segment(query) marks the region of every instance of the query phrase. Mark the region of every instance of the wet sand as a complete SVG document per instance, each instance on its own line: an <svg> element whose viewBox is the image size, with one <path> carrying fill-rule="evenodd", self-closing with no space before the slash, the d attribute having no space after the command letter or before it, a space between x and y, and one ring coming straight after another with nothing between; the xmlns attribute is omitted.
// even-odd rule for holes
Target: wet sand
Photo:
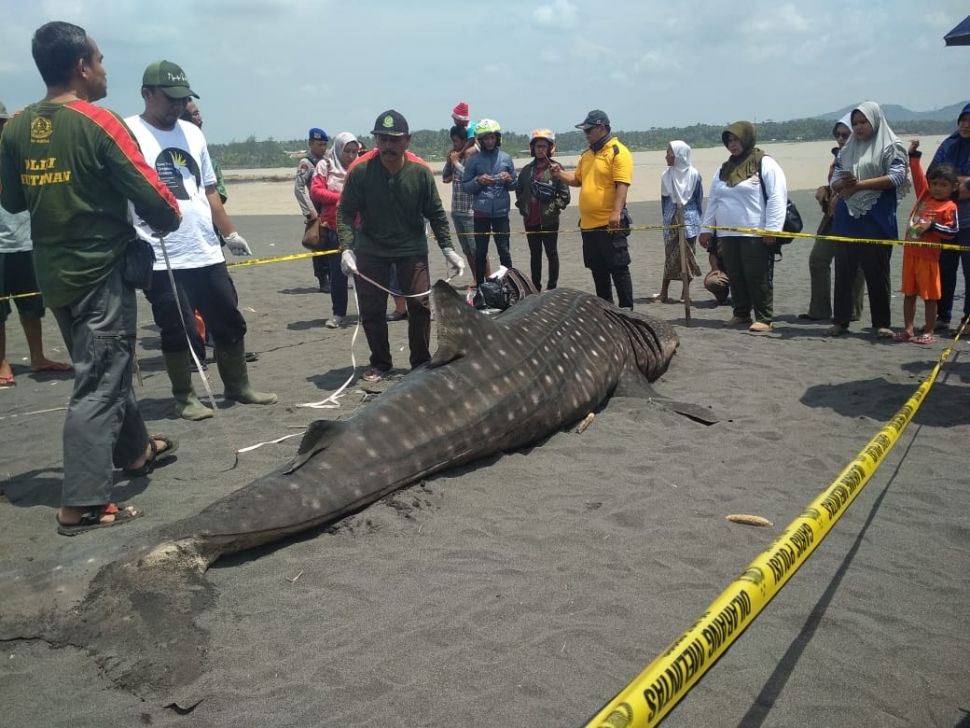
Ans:
<svg viewBox="0 0 970 728"><path fill-rule="evenodd" d="M632 236L633 276L638 310L676 323L682 343L667 374L654 387L662 395L712 407L723 419L710 428L632 398L611 401L582 435L564 430L533 447L448 472L393 495L330 528L219 562L207 575L216 599L197 621L211 636L205 674L179 695L144 701L112 685L83 650L32 640L6 641L0 667L0 699L8 726L220 726L369 725L561 726L581 724L694 621L719 592L823 489L911 395L946 343L925 347L875 341L867 330L868 309L849 337L824 339L824 325L799 321L808 304L807 244L795 242L776 268L776 331L760 336L721 327L730 314L695 282L692 323L686 326L682 305L647 302L659 286L663 260L661 236L653 231ZM965 726L969 704L967 607L970 596L970 500L966 456L970 427L970 366L962 342L908 430L830 536L748 631L669 717L668 726ZM65 539L53 530L61 476L61 427L71 379L25 372L23 333L11 319L7 341L19 384L0 392L0 429L2 433L0 571L5 579L42 561L84 559L193 512L288 460L298 447L296 438L245 454L232 472L230 446L216 423L175 420L150 309L140 301L139 358L144 384L136 391L150 429L182 438L177 459L144 480L118 479L115 496L138 503L148 515L130 525ZM238 447L298 432L314 417L346 418L359 406L360 392L353 386L338 411L311 411L295 405L324 398L349 376L353 329L325 330L330 298L317 292L308 260L238 269L232 272L249 326L247 349L260 353L250 370L254 385L280 394L275 407L221 406L219 415ZM259 257L297 251L302 226L293 206L285 215L244 215L236 206L248 184L230 187L230 212ZM562 285L591 290L575 232L561 236ZM768 529L731 524L723 516L738 512L762 515L776 524ZM631 207L637 225L658 224L658 204L640 201ZM794 193L810 230L819 219L810 191ZM406 324L390 325L398 364L406 364ZM163 705L184 694L203 701L186 717ZM64 357L50 316L44 330L49 355ZM515 235L512 259L527 270L525 237ZM569 208L562 227L575 230L576 207ZM375 445L392 447L386 433L375 433ZM441 257L432 253L433 274L443 273ZM898 280L902 251L896 250L892 263ZM902 300L896 296L892 316L900 322ZM816 178L825 174L824 148ZM215 366L208 373L221 393ZM355 355L367 359L362 339Z"/></svg>

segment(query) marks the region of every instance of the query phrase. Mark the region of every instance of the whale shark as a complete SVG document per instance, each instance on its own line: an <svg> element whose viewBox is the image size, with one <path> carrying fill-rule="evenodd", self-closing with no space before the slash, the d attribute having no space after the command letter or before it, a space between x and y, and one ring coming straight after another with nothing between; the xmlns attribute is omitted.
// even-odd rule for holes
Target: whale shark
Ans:
<svg viewBox="0 0 970 728"><path fill-rule="evenodd" d="M86 559L90 580L73 590L59 583L56 573L43 572L9 578L0 601L0 639L41 638L53 644L83 646L95 658L102 671L119 686L143 696L166 694L193 681L203 672L207 634L193 619L217 597L203 574L217 559L332 523L401 488L441 471L536 443L590 415L616 394L653 396L649 385L667 370L679 341L671 324L616 307L588 293L563 288L527 296L494 318L479 312L443 280L431 288L439 344L430 362L413 370L346 420L311 422L292 461L215 502L192 517L160 527L124 545L120 554Z"/></svg>

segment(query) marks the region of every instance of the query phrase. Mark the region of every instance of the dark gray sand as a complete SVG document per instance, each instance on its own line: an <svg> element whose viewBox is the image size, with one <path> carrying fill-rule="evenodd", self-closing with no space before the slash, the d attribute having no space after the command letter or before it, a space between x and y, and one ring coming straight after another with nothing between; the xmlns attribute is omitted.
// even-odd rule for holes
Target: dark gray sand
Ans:
<svg viewBox="0 0 970 728"><path fill-rule="evenodd" d="M697 280L692 326L684 326L683 306L646 302L660 287L662 239L657 231L632 237L637 310L676 322L682 343L667 374L654 387L663 395L710 406L725 419L710 428L635 400L613 400L581 436L566 430L533 447L441 475L392 496L328 529L217 563L206 577L216 590L215 605L197 619L211 637L203 676L176 695L143 700L112 685L83 650L21 639L4 642L0 662L0 724L7 726L568 726L581 724L697 618L716 595L823 489L909 397L947 342L926 348L873 340L866 318L838 341L822 337L826 325L798 321L808 302L807 243L794 243L776 268L776 331L762 336L721 328L730 310L716 307ZM970 363L962 341L909 429L831 535L753 625L666 720L669 726L967 726L970 707L968 608L970 597ZM70 377L30 375L21 359L27 350L15 319L7 326L18 385L0 393L1 579L52 558L74 563L199 509L284 462L296 451L298 437L242 455L239 467L227 473L231 448L216 423L175 420L148 305L140 302L141 407L151 430L181 437L178 459L144 480L117 480L116 498L136 502L148 515L130 525L65 539L54 531L54 509L59 499L62 411L70 392ZM311 419L349 417L362 398L354 385L338 410L306 410L295 405L323 398L349 376L352 329L325 330L330 298L317 292L307 260L233 271L249 327L247 349L260 353L250 372L255 385L280 393L276 407L227 406L218 413L238 447L301 431ZM294 217L238 217L238 225L259 256L296 252L302 224ZM575 233L561 237L562 285L591 290ZM757 528L729 523L724 515L741 512L765 516L775 527ZM811 230L819 217L809 191L794 194ZM656 202L633 206L636 224L658 223ZM64 357L52 318L44 333L50 355ZM513 260L528 270L524 236L513 238ZM164 703L203 699L189 716L164 707ZM394 351L405 345L405 323L391 324ZM901 323L902 299L896 295L893 322ZM432 254L433 272L444 271L440 255ZM897 278L902 256L898 248L892 259ZM355 351L366 362L363 336ZM215 366L208 371L222 397ZM575 207L563 226L575 226Z"/></svg>

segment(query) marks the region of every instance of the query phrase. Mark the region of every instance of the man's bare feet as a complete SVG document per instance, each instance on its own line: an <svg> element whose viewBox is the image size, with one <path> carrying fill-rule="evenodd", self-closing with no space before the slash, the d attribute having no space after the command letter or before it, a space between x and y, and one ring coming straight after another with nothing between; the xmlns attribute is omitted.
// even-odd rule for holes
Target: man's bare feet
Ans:
<svg viewBox="0 0 970 728"><path fill-rule="evenodd" d="M70 364L47 359L45 355L38 359L31 361L31 369L33 372L64 371L70 371L74 368Z"/></svg>
<svg viewBox="0 0 970 728"><path fill-rule="evenodd" d="M7 387L11 386L15 383L14 378L10 364L5 358L0 361L0 387Z"/></svg>

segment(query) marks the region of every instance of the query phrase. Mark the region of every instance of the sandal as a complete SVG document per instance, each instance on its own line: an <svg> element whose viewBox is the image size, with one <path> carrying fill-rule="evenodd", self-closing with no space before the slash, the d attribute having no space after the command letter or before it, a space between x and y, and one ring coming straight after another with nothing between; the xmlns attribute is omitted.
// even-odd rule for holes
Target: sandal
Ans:
<svg viewBox="0 0 970 728"><path fill-rule="evenodd" d="M902 330L894 334L893 339L896 342L906 342L910 341L913 337L908 331Z"/></svg>
<svg viewBox="0 0 970 728"><path fill-rule="evenodd" d="M911 338L909 342L920 345L930 345L936 342L935 336L931 333L922 333L918 335Z"/></svg>
<svg viewBox="0 0 970 728"><path fill-rule="evenodd" d="M363 374L361 378L365 381L371 383L375 383L380 381L385 373L385 371L377 368L368 368Z"/></svg>
<svg viewBox="0 0 970 728"><path fill-rule="evenodd" d="M67 524L61 522L59 518L55 517L57 524L57 532L61 535L70 537L87 531L119 525L127 523L144 515L141 511L132 506L118 505L114 503L109 503L99 508L94 508L84 512L77 523ZM102 517L108 515L115 516L111 521L101 521Z"/></svg>
<svg viewBox="0 0 970 728"><path fill-rule="evenodd" d="M159 459L166 458L174 453L178 448L179 444L177 439L168 437L163 435L150 435L149 443L151 450L151 454L142 466L135 468L128 467L124 468L124 473L131 477L145 477L151 473ZM160 440L166 445L160 452L155 442L156 440Z"/></svg>

